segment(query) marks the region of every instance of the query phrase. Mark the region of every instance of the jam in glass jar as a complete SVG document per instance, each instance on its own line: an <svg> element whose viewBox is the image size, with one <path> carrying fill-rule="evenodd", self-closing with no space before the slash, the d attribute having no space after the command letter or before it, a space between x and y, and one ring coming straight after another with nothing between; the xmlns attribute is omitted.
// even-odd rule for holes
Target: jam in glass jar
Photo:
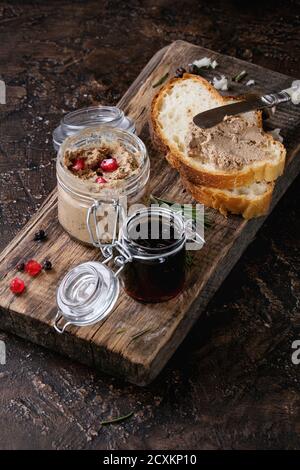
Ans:
<svg viewBox="0 0 300 470"><path fill-rule="evenodd" d="M183 288L185 277L185 225L182 215L165 208L155 208L151 207L137 212L128 218L122 229L122 244L130 254L131 260L125 264L121 277L124 289L130 297L142 302L159 302L166 301L176 296Z"/></svg>

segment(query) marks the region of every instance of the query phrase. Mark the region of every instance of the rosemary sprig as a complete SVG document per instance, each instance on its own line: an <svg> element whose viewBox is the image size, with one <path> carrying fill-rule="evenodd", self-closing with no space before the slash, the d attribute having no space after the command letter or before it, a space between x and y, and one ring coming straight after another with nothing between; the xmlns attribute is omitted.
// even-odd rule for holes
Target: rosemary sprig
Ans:
<svg viewBox="0 0 300 470"><path fill-rule="evenodd" d="M181 204L174 201L171 201L160 198L151 194L150 197L150 202L153 204L172 206L175 210L182 211L186 217L190 218L194 221L196 221L199 212L198 212L196 207L194 206L190 209L185 207L184 204ZM211 222L208 218L206 214L204 214L204 227L207 228L211 226Z"/></svg>
<svg viewBox="0 0 300 470"><path fill-rule="evenodd" d="M160 78L156 83L151 86L154 88L155 88L161 85L165 82L169 75L168 71L167 73Z"/></svg>
<svg viewBox="0 0 300 470"><path fill-rule="evenodd" d="M187 269L191 269L192 267L195 263L195 261L194 256L187 252L186 251L185 258L185 264Z"/></svg>
<svg viewBox="0 0 300 470"><path fill-rule="evenodd" d="M203 67L201 68L195 65L196 64L191 64L189 67L189 72L196 75L201 75L201 71L203 71L203 69L208 69L208 66Z"/></svg>
<svg viewBox="0 0 300 470"><path fill-rule="evenodd" d="M240 72L237 75L232 78L232 81L236 82L236 83L241 81L247 74L248 73L244 70Z"/></svg>
<svg viewBox="0 0 300 470"><path fill-rule="evenodd" d="M131 412L127 414L126 415L115 418L113 418L109 420L107 420L100 422L100 425L105 426L110 424L114 424L122 422L130 418L134 415L134 412Z"/></svg>
<svg viewBox="0 0 300 470"><path fill-rule="evenodd" d="M151 328L146 328L148 329L143 330L140 332L139 332L132 336L130 341L129 344L144 335L152 330Z"/></svg>
<svg viewBox="0 0 300 470"><path fill-rule="evenodd" d="M124 333L126 330L126 328L121 328L117 330L116 333L118 335Z"/></svg>

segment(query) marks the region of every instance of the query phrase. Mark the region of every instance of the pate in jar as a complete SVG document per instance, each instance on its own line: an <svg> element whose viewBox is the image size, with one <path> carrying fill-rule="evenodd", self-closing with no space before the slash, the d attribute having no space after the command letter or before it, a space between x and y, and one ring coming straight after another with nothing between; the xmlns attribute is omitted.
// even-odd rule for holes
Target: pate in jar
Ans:
<svg viewBox="0 0 300 470"><path fill-rule="evenodd" d="M100 238L105 242L110 238L109 219L115 216L114 205L116 201L125 200L128 207L137 204L146 205L148 193L147 187L150 171L150 164L148 154L144 143L135 135L126 131L104 125L86 129L66 139L59 149L57 160L58 201L58 218L61 225L69 234L73 238L86 244L91 244L91 240L87 225L87 219L89 208L96 205L98 209L94 219L94 236Z"/></svg>

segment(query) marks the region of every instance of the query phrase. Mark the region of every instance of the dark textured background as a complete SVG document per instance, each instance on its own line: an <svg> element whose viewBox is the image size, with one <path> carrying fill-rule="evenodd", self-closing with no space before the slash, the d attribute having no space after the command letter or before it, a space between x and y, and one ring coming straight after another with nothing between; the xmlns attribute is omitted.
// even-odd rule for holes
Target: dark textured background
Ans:
<svg viewBox="0 0 300 470"><path fill-rule="evenodd" d="M300 338L299 327L300 264L299 247L299 177L278 205L190 334L157 380L146 389L140 389L100 374L10 335L0 332L0 337L7 345L7 366L0 366L0 448L74 448L116 449L133 448L189 448L210 449L299 448L300 423L299 368L291 363L292 341ZM55 184L54 154L50 134L64 111L95 103L112 104L118 100L156 50L176 39L182 39L262 65L286 74L300 77L299 1L180 1L168 0L146 1L64 1L14 1L0 4L0 76L8 86L9 105L0 107L0 248L4 248L40 205ZM99 422L110 417L125 414L134 410L134 417L122 424L102 428Z"/></svg>

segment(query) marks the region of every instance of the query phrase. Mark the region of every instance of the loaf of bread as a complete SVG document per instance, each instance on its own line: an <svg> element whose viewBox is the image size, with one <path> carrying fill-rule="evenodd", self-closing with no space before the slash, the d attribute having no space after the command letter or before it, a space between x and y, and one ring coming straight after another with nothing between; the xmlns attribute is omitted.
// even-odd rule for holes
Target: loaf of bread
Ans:
<svg viewBox="0 0 300 470"><path fill-rule="evenodd" d="M239 116L228 116L222 122L210 129L200 129L193 122L193 116L200 112L237 101L237 98L223 96L208 82L200 76L185 74L182 78L171 79L153 99L151 110L151 127L154 141L164 153L168 163L179 171L183 183L197 201L217 209L224 214L230 212L241 214L246 218L264 215L268 210L276 177L281 175L284 169L286 153L284 146L262 130L262 117L260 111L251 111Z"/></svg>

